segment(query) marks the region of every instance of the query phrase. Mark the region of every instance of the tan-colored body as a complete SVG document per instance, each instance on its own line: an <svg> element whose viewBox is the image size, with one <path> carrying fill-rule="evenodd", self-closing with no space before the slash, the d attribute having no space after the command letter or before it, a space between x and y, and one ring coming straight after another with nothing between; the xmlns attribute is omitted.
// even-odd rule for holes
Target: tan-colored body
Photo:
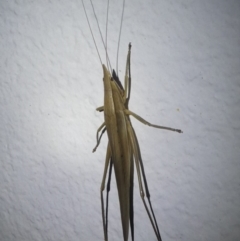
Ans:
<svg viewBox="0 0 240 241"><path fill-rule="evenodd" d="M129 231L129 227L130 225L132 241L134 241L133 194L133 186L134 162L135 162L140 194L145 208L158 241L162 241L160 233L150 199L150 195L147 182L140 150L137 138L129 117L131 115L144 124L156 128L168 130L182 133L182 130L151 124L142 118L128 109L128 104L130 99L131 87L131 71L130 66L131 44L130 42L128 50L124 83L124 89L114 70L111 74L108 68L103 64L104 102L104 106L97 108L97 111L104 111L104 121L97 131L97 143L93 150L94 153L100 143L101 138L106 129L107 130L108 140L108 144L106 154L104 171L100 190L104 236L105 241L108 241L108 198L110 186L112 166L113 166L115 174L118 191L121 217L123 234L124 241L128 241ZM99 31L106 54L106 60L111 69L111 64L108 56L107 45L107 26L106 29L106 38L104 42L102 35L92 1L90 0ZM84 4L84 1L82 0L83 7L96 49L101 63L102 62ZM108 177L106 204L106 214L105 211L103 193L105 186L107 172L109 172ZM119 46L125 1L123 0L123 6L118 45L118 49L119 51ZM108 1L107 16L108 20L108 16L109 2ZM147 198L148 202L147 204L145 200L145 193ZM101 132L100 138L99 136L99 132Z"/></svg>
<svg viewBox="0 0 240 241"><path fill-rule="evenodd" d="M149 191L138 141L130 120L129 115L131 115L144 124L148 125L155 128L163 129L182 133L182 130L151 124L142 118L128 109L128 104L130 99L131 85L131 71L130 66L131 44L129 44L126 66L124 88L122 86L118 78L118 77L113 70L113 77L108 69L103 63L104 101L104 106L97 108L97 111L104 111L104 123L97 129L97 143L92 152L96 151L101 139L102 134L107 130L108 140L104 171L100 190L104 236L105 241L108 241L108 196L110 187L112 164L114 168L118 192L122 225L123 235L124 241L128 241L129 231L129 225L130 223L132 241L134 240L133 198L133 185L134 161L135 163L138 180L140 195L158 241L162 241L157 222L155 217L150 199L150 195ZM110 66L107 49L107 26L106 29L106 40L104 42L92 1L90 0L94 14L106 53L106 60ZM82 0L83 7L96 49L101 63L102 62L88 17L84 3L84 1ZM107 190L106 213L105 212L103 193L105 186L106 177L108 169L109 169ZM122 24L125 0L123 0L123 6L121 23L120 28L120 33ZM148 206L145 200L145 192L148 202ZM102 131L100 137L99 136L99 131ZM108 18L108 9L107 11L107 20ZM119 43L120 41L120 35L119 36Z"/></svg>
<svg viewBox="0 0 240 241"><path fill-rule="evenodd" d="M110 161L112 160L117 184L121 216L124 241L128 241L129 231L129 222L131 222L130 213L131 213L130 206L132 201L130 197L133 193L133 158L135 162L138 179L140 194L152 225L158 241L162 240L158 229L157 222L155 218L150 200L150 196L144 171L140 150L136 136L130 120L129 115L133 116L143 123L156 128L174 131L181 133L182 131L177 129L161 126L151 124L136 114L128 110L128 102L130 98L131 83L130 68L130 62L131 44L129 44L129 52L128 50L126 69L124 90L114 79L105 65L103 65L104 101L104 106L96 109L99 111L104 111L104 117L105 121L99 128L97 132L97 144L93 151L95 151L100 142L98 134L104 127L106 128L109 141L107 151L103 178L100 191L101 192L102 212L103 224L105 241L108 241L107 226L107 218L105 215L103 192L105 188L106 175ZM145 201L145 192L148 199L148 206Z"/></svg>
<svg viewBox="0 0 240 241"><path fill-rule="evenodd" d="M103 77L104 85L104 116L110 147L113 163L118 191L122 223L123 228L124 240L127 240L128 236L129 224L129 204L130 182L130 159L132 151L131 150L128 135L127 129L126 116L124 112L125 108L124 106L123 97L119 88L113 80L109 72L103 64L104 79Z"/></svg>

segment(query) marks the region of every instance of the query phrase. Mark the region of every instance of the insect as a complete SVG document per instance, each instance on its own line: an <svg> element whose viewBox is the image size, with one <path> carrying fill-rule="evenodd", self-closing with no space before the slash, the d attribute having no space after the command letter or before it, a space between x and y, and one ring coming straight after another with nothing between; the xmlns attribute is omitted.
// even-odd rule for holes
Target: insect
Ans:
<svg viewBox="0 0 240 241"><path fill-rule="evenodd" d="M124 88L122 85L115 70L110 70L111 67L107 51L106 42L102 41L106 52L107 66L102 64L103 72L104 98L104 105L97 108L97 111L104 111L104 123L98 128L96 137L97 143L93 151L95 151L100 143L102 135L107 131L108 141L103 177L100 190L104 237L105 241L108 241L108 202L112 169L114 169L117 185L120 208L123 236L124 241L128 240L130 226L132 240L134 240L134 221L133 198L134 161L135 163L141 197L147 213L158 241L162 240L158 226L151 203L149 191L138 141L130 120L131 115L141 122L152 127L182 133L181 130L173 128L151 124L133 112L128 109L131 91L131 70L130 66L131 52L131 43L129 43L126 65ZM105 189L106 178L108 179L107 183L106 204L106 209L105 209L103 193ZM82 0L83 6L96 47L96 44L88 18L83 0ZM102 63L101 59L99 53L98 53L101 63ZM147 198L147 203L145 200L145 195Z"/></svg>

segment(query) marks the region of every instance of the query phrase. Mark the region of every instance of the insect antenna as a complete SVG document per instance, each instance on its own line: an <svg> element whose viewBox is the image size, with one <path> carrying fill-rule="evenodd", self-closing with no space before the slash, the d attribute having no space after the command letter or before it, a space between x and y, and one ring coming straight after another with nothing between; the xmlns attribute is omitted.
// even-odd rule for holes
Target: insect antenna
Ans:
<svg viewBox="0 0 240 241"><path fill-rule="evenodd" d="M107 43L108 38L107 40L108 32L108 22L109 8L109 0L108 0L107 7L106 22L105 38L106 57L107 68L109 69L110 62L108 58L107 49L107 45L108 41Z"/></svg>
<svg viewBox="0 0 240 241"><path fill-rule="evenodd" d="M98 56L101 63L102 65L102 62L99 52L95 39L94 34L93 34L89 19L86 11L85 5L83 0L82 1L82 3L85 14L88 24L89 28L91 32L92 38L94 42L94 43Z"/></svg>
<svg viewBox="0 0 240 241"><path fill-rule="evenodd" d="M99 33L100 33L102 43L104 47L106 54L107 62L107 66L110 66L111 73L112 72L112 68L111 65L107 51L106 45L103 38L102 32L100 28L99 23L95 10L94 6L92 2L92 0L90 0L90 1L94 15L97 25ZM86 8L84 2L84 0L82 0L82 4L84 9L85 15L87 19L88 25L90 29L91 33L95 46L96 50L97 50L98 56L100 60L100 61L102 65L102 62L98 48L96 42L92 29L90 23L87 13ZM108 4L109 6L109 3ZM107 18L108 20L108 17Z"/></svg>
<svg viewBox="0 0 240 241"><path fill-rule="evenodd" d="M106 54L107 62L107 66L109 65L111 71L112 73L112 69L110 61L107 50L106 43L104 41L101 29L100 28L99 23L95 10L94 6L92 2L92 0L90 0L94 15L97 23L98 29L99 32L101 37L102 43L104 47ZM108 12L109 6L109 2L108 0L107 13L107 22L108 20ZM107 26L106 27L107 29Z"/></svg>
<svg viewBox="0 0 240 241"><path fill-rule="evenodd" d="M120 28L118 40L117 52L116 67L116 72L118 76L118 59L119 53L120 43L121 35L123 20L125 5L125 0L123 0L122 13L120 24Z"/></svg>

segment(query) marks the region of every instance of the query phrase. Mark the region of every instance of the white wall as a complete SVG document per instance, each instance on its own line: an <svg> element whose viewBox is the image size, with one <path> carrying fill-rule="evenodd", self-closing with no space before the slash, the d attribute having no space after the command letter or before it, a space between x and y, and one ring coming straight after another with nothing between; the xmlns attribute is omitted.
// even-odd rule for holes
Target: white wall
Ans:
<svg viewBox="0 0 240 241"><path fill-rule="evenodd" d="M163 241L181 240L186 241L235 241L240 240L240 57L240 2L236 0L194 0L164 1L126 0L123 30L119 58L119 75L123 79L128 42L132 42L132 92L130 108L150 122L183 129L183 134L154 129L132 120L141 148L153 204ZM102 69L90 33L80 0L64 1L10 1L0 2L0 92L0 241L52 241L103 240L99 192L103 170L107 139L105 135L96 153L92 153L97 129L103 121L103 114L95 112L95 108L103 104ZM156 240L139 195L137 182L135 179L135 240ZM109 28L109 54L114 67L122 3L116 0L110 5ZM122 234L116 188L113 180L110 198L109 240L122 240ZM106 1L94 1L101 26L105 27ZM91 24L94 20L89 3L85 0ZM98 36L97 41L104 61L104 51Z"/></svg>

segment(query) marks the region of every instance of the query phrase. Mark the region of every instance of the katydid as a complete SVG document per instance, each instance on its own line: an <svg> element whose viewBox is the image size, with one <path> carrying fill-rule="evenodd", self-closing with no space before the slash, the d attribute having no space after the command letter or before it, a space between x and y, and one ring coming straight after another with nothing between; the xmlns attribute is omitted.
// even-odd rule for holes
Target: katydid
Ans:
<svg viewBox="0 0 240 241"><path fill-rule="evenodd" d="M150 199L150 195L147 182L138 141L130 120L130 115L134 117L141 122L152 127L182 133L181 130L173 128L151 124L139 116L128 109L128 104L130 99L131 87L131 70L130 66L131 50L131 43L129 43L126 65L124 88L121 83L116 72L114 70L110 71L108 67L102 64L103 72L104 94L104 105L98 108L97 111L104 111L104 121L97 131L97 143L93 151L94 152L97 148L104 132L107 131L108 138L108 142L103 176L100 190L104 236L105 241L108 241L108 200L112 168L114 168L118 192L123 234L124 241L128 241L129 231L129 225L130 225L132 241L134 238L133 200L133 195L134 161L136 168L139 187L142 200L157 238L158 241L162 240L152 206ZM107 171L109 171L108 180L106 202L106 210L105 210L103 194L107 176ZM108 56L107 49L105 40L104 46L107 58L107 66L109 66L110 62ZM82 1L85 13L87 15L83 0ZM94 40L96 48L97 48L93 34L91 30L92 36ZM148 205L145 200L145 194L148 200ZM89 27L91 27L87 16ZM99 54L100 61L102 62Z"/></svg>

